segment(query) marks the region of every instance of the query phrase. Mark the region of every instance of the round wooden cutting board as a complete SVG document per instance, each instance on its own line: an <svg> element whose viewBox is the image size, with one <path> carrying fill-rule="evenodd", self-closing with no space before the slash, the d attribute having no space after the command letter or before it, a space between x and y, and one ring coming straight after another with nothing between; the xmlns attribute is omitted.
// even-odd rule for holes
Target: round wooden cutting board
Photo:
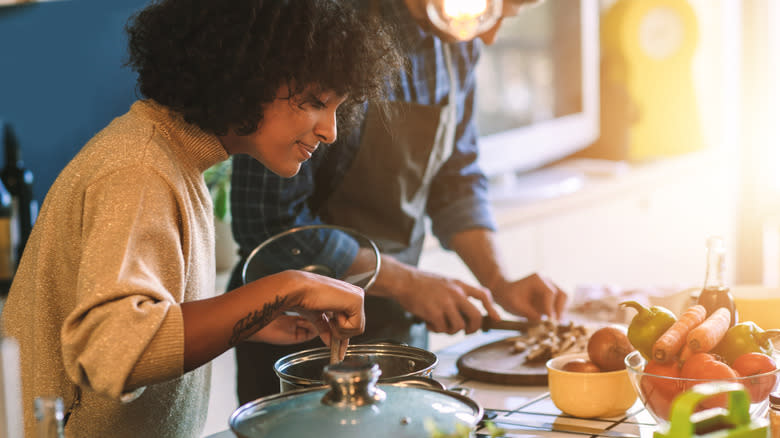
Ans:
<svg viewBox="0 0 780 438"><path fill-rule="evenodd" d="M527 333L516 334L472 349L458 358L456 365L461 376L484 382L511 385L538 386L548 385L547 377L546 360L537 361L526 363L526 358L530 349L520 352L514 352L515 341L520 340L530 345L540 341L533 332L536 328L530 328ZM583 322L575 323L570 321L567 325L552 326L542 327L545 331L555 330L558 336L567 334L556 330L569 330L569 327L575 327L578 331L576 344L572 347L567 349L568 354L586 351L587 339L598 329L605 326L612 326L625 332L627 328L623 325L619 324L595 322Z"/></svg>
<svg viewBox="0 0 780 438"><path fill-rule="evenodd" d="M460 356L456 363L460 375L484 382L512 385L537 386L547 384L547 373L545 361L529 364L525 364L527 352L517 353L513 351L513 346L518 336L513 336L478 347Z"/></svg>

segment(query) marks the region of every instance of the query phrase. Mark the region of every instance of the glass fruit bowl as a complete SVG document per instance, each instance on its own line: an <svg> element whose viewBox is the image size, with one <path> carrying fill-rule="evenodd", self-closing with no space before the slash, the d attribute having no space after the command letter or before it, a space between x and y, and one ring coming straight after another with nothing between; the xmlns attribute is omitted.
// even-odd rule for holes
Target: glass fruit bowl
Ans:
<svg viewBox="0 0 780 438"><path fill-rule="evenodd" d="M701 383L717 381L737 382L743 385L747 391L751 401L749 411L752 419L762 418L766 413L768 408L768 398L770 393L777 390L780 385L780 369L756 375L719 380L702 378L698 379L675 377L646 373L645 368L647 361L637 350L626 356L625 361L629 379L636 390L643 405L660 426L668 426L671 406L676 396L695 385ZM726 408L728 398L724 395L718 395L702 401L696 409L701 410L717 407ZM776 363L780 363L777 354L773 358Z"/></svg>
<svg viewBox="0 0 780 438"><path fill-rule="evenodd" d="M290 269L301 270L339 279L361 287L366 290L374 283L380 267L380 254L377 246L371 239L352 229L331 225L307 225L293 228L277 234L264 241L251 252L243 266L242 279L245 284L262 277Z"/></svg>

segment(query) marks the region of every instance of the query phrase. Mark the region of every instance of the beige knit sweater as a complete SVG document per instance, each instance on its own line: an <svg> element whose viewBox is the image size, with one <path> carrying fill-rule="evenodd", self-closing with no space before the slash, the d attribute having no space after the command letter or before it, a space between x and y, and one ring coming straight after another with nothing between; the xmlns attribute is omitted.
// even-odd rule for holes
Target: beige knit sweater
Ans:
<svg viewBox="0 0 780 438"><path fill-rule="evenodd" d="M211 367L207 365L183 375L183 324L180 303L205 298L215 293L215 266L212 203L201 172L228 156L216 137L171 116L165 108L150 101L139 101L93 138L63 170L48 193L24 253L2 315L5 335L16 338L20 345L22 384L26 436L33 436L33 401L36 396L51 395L63 397L66 409L79 399L66 426L67 437L199 437L206 419Z"/></svg>

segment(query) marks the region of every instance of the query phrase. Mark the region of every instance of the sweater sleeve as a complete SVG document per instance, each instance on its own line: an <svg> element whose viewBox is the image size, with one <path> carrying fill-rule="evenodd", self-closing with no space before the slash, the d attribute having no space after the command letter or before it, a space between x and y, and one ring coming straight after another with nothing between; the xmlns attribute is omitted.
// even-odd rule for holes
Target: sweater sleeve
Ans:
<svg viewBox="0 0 780 438"><path fill-rule="evenodd" d="M126 400L133 397L129 392L143 386L171 379L183 374L183 324L180 306L184 294L185 260L181 228L184 222L176 193L165 179L149 169L134 167L115 172L92 183L84 192L81 236L74 236L73 245L81 245L75 308L67 317L61 333L64 364L69 377L75 382L115 399Z"/></svg>

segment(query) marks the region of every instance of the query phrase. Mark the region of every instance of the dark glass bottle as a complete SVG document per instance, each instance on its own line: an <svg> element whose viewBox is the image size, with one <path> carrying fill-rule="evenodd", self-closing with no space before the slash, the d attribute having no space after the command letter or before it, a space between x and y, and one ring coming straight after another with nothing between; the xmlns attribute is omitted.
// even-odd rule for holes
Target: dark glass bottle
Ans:
<svg viewBox="0 0 780 438"><path fill-rule="evenodd" d="M707 311L707 317L717 309L721 307L725 307L729 309L731 313L731 319L730 326L735 325L738 320L737 311L734 300L729 288L726 284L724 277L725 273L725 244L723 238L719 236L710 236L707 241L707 260L705 280L703 288L698 297L697 303L702 305Z"/></svg>
<svg viewBox="0 0 780 438"><path fill-rule="evenodd" d="M31 171L25 168L21 156L19 143L10 125L5 123L3 137L5 156L5 164L0 172L0 176L12 198L15 218L18 236L15 251L15 257L16 263L20 259L36 218L37 214L37 203L33 198L33 175Z"/></svg>
<svg viewBox="0 0 780 438"><path fill-rule="evenodd" d="M4 296L8 294L15 270L15 251L17 233L15 231L15 222L13 219L13 212L11 195L6 189L4 185L0 181L0 295Z"/></svg>

